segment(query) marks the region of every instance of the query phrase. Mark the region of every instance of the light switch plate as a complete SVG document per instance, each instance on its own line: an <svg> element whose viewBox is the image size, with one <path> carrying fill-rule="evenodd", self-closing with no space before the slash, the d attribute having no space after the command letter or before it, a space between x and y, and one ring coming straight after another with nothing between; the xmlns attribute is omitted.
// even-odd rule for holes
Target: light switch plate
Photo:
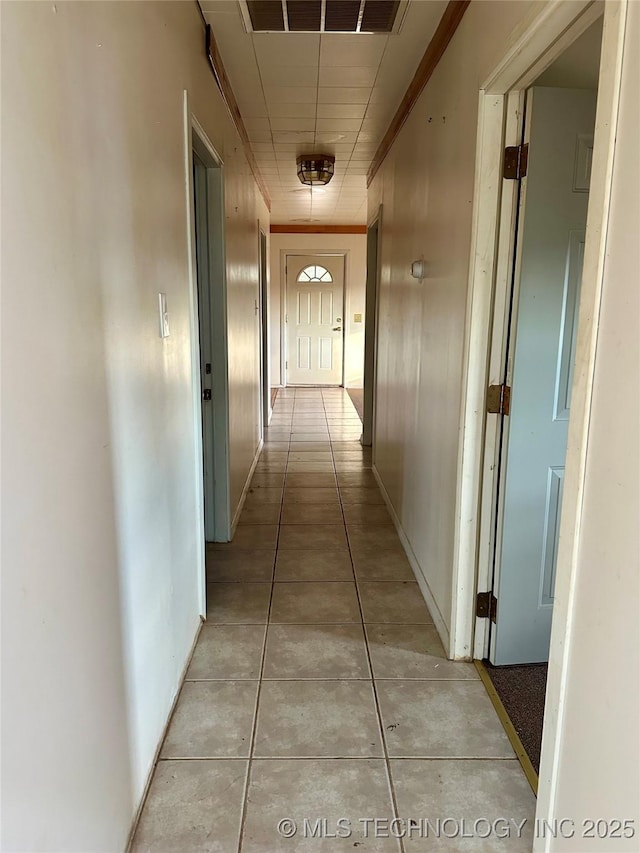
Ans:
<svg viewBox="0 0 640 853"><path fill-rule="evenodd" d="M166 293L161 292L159 295L159 329L160 337L163 338L169 337L170 333L168 312L167 307L167 300Z"/></svg>

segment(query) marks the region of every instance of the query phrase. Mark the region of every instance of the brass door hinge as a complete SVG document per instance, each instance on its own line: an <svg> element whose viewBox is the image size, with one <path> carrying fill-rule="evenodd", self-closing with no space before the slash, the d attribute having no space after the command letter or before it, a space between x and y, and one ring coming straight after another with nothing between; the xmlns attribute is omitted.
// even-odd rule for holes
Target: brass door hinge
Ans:
<svg viewBox="0 0 640 853"><path fill-rule="evenodd" d="M479 618L490 618L492 622L496 623L497 611L497 598L490 592L477 593L476 608L476 616Z"/></svg>
<svg viewBox="0 0 640 853"><path fill-rule="evenodd" d="M528 157L528 143L517 146L510 146L505 148L503 171L503 178L510 180L519 180L527 175Z"/></svg>
<svg viewBox="0 0 640 853"><path fill-rule="evenodd" d="M490 385L487 392L487 412L497 414L506 415L510 415L510 409L511 389L509 385Z"/></svg>

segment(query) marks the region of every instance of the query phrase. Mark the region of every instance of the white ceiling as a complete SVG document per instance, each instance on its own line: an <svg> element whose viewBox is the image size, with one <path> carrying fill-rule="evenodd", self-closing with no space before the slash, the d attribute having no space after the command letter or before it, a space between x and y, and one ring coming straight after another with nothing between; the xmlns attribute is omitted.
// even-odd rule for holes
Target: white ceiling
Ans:
<svg viewBox="0 0 640 853"><path fill-rule="evenodd" d="M366 174L378 146L403 97L446 6L446 0L410 0L400 31L392 35L362 34L246 33L238 0L202 0L202 9L212 29L251 141L251 145L272 199L272 222L282 224L312 220L320 224L366 224ZM296 175L296 156L309 153L330 153L336 156L335 177L324 190L303 188Z"/></svg>

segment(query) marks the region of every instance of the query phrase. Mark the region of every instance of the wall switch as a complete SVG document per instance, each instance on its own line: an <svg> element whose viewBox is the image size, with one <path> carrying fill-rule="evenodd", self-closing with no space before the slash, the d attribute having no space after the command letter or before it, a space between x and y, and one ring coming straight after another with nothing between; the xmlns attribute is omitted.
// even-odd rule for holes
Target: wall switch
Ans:
<svg viewBox="0 0 640 853"><path fill-rule="evenodd" d="M167 300L166 293L159 293L159 329L160 337L163 338L169 337L170 333L169 324L169 318L167 308Z"/></svg>
<svg viewBox="0 0 640 853"><path fill-rule="evenodd" d="M354 323L362 323L362 314L360 313L355 313L354 316Z"/></svg>

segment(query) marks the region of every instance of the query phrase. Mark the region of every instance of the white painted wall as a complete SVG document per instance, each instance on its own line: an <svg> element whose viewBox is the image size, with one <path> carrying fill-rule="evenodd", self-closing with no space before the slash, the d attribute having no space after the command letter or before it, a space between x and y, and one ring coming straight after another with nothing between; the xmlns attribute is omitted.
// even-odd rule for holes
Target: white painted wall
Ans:
<svg viewBox="0 0 640 853"><path fill-rule="evenodd" d="M225 161L227 188L227 234L231 464L232 498L237 503L258 443L258 342L254 300L257 296L258 216L269 221L204 55L204 31L195 4L178 2L116 3L2 3L2 274L3 296L2 422L3 440L2 639L2 849L9 851L121 851L199 622L198 529L195 500L196 465L191 390L189 281L183 131L183 90L188 89L193 110ZM158 334L157 292L167 292L172 336L163 341Z"/></svg>
<svg viewBox="0 0 640 853"><path fill-rule="evenodd" d="M574 584L560 593L568 595L570 619L566 636L552 646L549 681L550 695L557 696L566 671L565 691L559 713L557 703L547 707L546 721L559 719L559 747L556 786L551 792L550 819L574 819L577 833L573 839L557 839L546 847L541 841L535 849L579 853L639 850L640 814L640 630L638 616L640 601L640 540L637 532L640 515L640 389L637 372L640 366L638 264L640 260L637 238L640 228L640 171L637 154L640 114L638 97L640 22L640 6L632 1L629 5L623 58L622 83L599 327L581 522L578 536L577 569ZM635 819L635 838L584 839L581 830L583 820L612 819ZM549 787L553 764L552 739L544 735L541 782Z"/></svg>
<svg viewBox="0 0 640 853"><path fill-rule="evenodd" d="M470 249L479 88L507 46L511 31L538 3L483 2L470 4L448 48L374 180L369 191L369 218L383 205L380 245L381 260L375 448L375 464L431 597L431 605L445 639L450 626L456 488L460 417L463 342ZM411 262L423 254L429 265L429 275L422 284L410 277Z"/></svg>
<svg viewBox="0 0 640 853"><path fill-rule="evenodd" d="M346 253L345 300L345 387L361 388L363 384L366 266L366 234L281 234L273 233L270 242L270 319L271 381L273 386L281 383L281 294L283 270L283 256L289 254ZM353 322L355 313L362 313L362 323Z"/></svg>

